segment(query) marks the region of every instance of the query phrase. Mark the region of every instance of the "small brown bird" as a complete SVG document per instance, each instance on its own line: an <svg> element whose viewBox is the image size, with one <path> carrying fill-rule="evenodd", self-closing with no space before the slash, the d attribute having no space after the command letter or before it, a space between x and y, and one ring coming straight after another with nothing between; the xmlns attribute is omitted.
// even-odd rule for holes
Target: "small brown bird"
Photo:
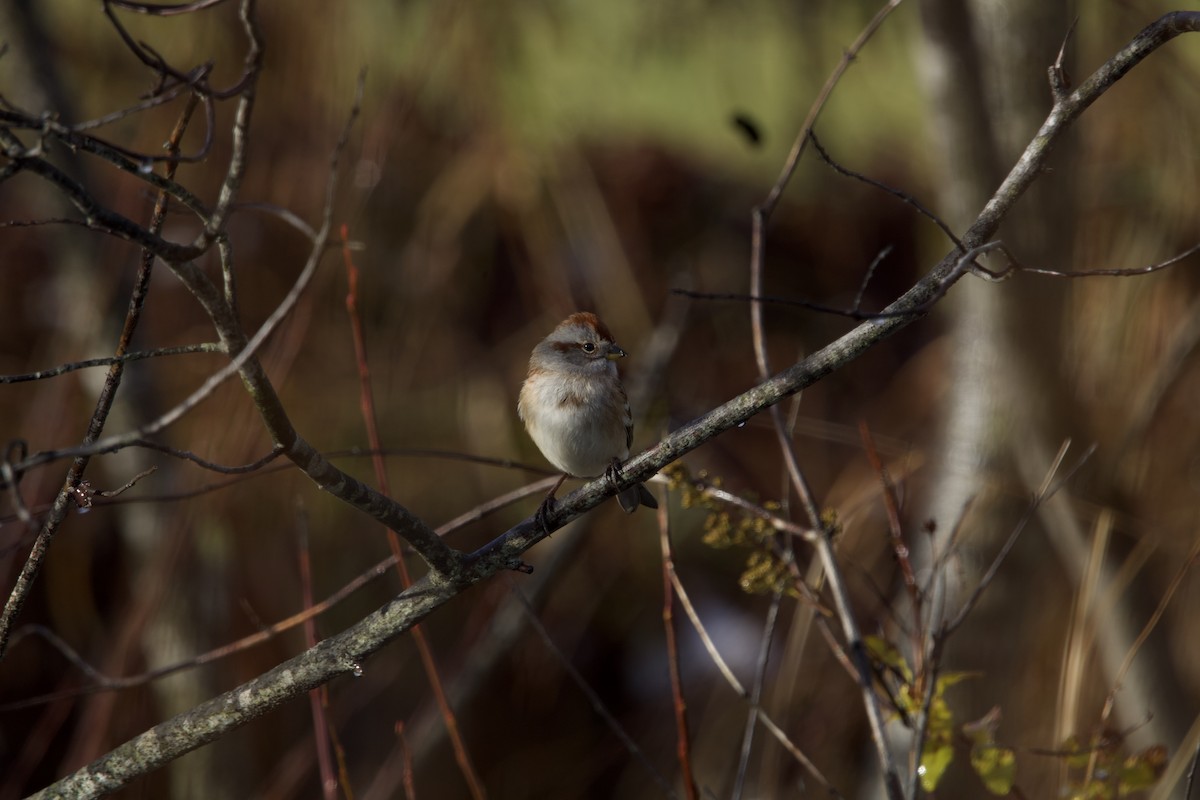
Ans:
<svg viewBox="0 0 1200 800"><path fill-rule="evenodd" d="M626 394L620 381L615 361L628 355L614 341L609 329L591 312L574 313L557 326L532 352L527 376L520 391L518 413L531 437L545 457L564 474L548 495L539 512L541 516L552 505L555 493L566 477L590 478L606 475L615 482L632 443L633 421ZM618 493L617 498L622 508L630 514L641 505L657 509L657 502L641 483Z"/></svg>

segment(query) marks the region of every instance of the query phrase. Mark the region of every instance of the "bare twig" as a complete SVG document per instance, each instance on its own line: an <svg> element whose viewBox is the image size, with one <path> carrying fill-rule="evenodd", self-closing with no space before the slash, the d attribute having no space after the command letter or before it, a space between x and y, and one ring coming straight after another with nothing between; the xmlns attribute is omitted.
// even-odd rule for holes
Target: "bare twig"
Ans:
<svg viewBox="0 0 1200 800"><path fill-rule="evenodd" d="M136 475L125 484L115 490L95 490L87 479L83 479L74 487L73 498L81 513L91 508L95 497L108 498L116 498L135 485L142 479L157 471L157 466L152 466Z"/></svg>
<svg viewBox="0 0 1200 800"><path fill-rule="evenodd" d="M857 311L861 310L863 300L868 286L878 267L891 253L893 249L893 245L889 244L882 248L868 266L861 281L854 298L853 309Z"/></svg>
<svg viewBox="0 0 1200 800"><path fill-rule="evenodd" d="M402 783L404 788L406 800L416 800L414 774L411 750L405 735L405 727L403 721L396 721L395 730L403 764L402 775Z"/></svg>
<svg viewBox="0 0 1200 800"><path fill-rule="evenodd" d="M368 568L328 597L283 620L262 628L255 633L202 654L146 672L122 677L113 677L102 674L48 628L38 625L25 626L15 631L12 637L13 645L30 636L40 637L94 681L93 685L72 690L27 698L0 706L0 713L43 704L63 698L105 691L115 691L134 688L185 670L206 665L264 643L328 611L369 583L381 577L396 564L396 556L390 556ZM443 537L496 511L527 497L542 493L557 477L550 477L497 497L439 527L435 533Z"/></svg>
<svg viewBox="0 0 1200 800"><path fill-rule="evenodd" d="M814 544L826 574L826 582L833 597L838 618L841 623L845 644L856 670L857 683L867 717L888 796L894 800L903 800L904 795L884 731L884 721L874 686L874 673L855 618L848 591L834 554L832 540L827 536L820 536Z"/></svg>
<svg viewBox="0 0 1200 800"><path fill-rule="evenodd" d="M866 453L873 470L879 478L893 551L902 576L912 609L913 629L911 633L913 642L913 673L918 676L923 675L924 661L925 622L922 611L923 602L922 591L913 569L908 546L904 538L896 489L886 468L876 449L867 424L864 420L860 425L860 432Z"/></svg>
<svg viewBox="0 0 1200 800"><path fill-rule="evenodd" d="M512 595L519 601L529 623L548 649L571 679L587 698L593 709L608 726L621 742L628 752L635 757L667 797L675 797L671 784L654 766L645 753L607 708L602 700L585 678L557 646L522 591L510 580Z"/></svg>
<svg viewBox="0 0 1200 800"><path fill-rule="evenodd" d="M782 595L781 591L775 591L772 596L764 622L751 692L748 698L751 708L747 717L735 780L730 800L740 800L744 791L758 718L758 712L761 706L763 685L765 681L770 652L781 604Z"/></svg>
<svg viewBox="0 0 1200 800"><path fill-rule="evenodd" d="M14 623L38 576L52 540L66 516L71 500L83 480L89 457L81 454L75 458L50 512L36 538L0 615L0 660L4 657ZM115 349L115 354L118 358L126 352L138 325L149 286L155 255L144 249L130 297L124 324ZM85 445L97 441L102 433L123 376L124 361L117 361L110 366L86 432L84 440ZM177 149L196 105L194 95L186 106L168 140L168 149ZM155 235L162 227L167 213L168 195L160 191L152 213L150 228ZM176 164L168 163L165 170L168 179L173 177ZM18 476L7 473L3 478L15 487Z"/></svg>
<svg viewBox="0 0 1200 800"><path fill-rule="evenodd" d="M189 80L189 75L172 67L150 46L133 38L121 23L111 8L115 6L152 15L166 16L193 12L215 5L221 1L203 2L156 7L152 4L129 3L118 0L102 0L102 11L132 54L157 74L164 84L168 79L186 84L199 94L217 99L226 99L244 94L256 78L261 63L256 59L247 58L247 68L231 87L221 90L214 89L202 80ZM243 0L241 7L244 22L254 9L250 1ZM256 54L261 54L260 40L255 31L251 31L251 38Z"/></svg>
<svg viewBox="0 0 1200 800"><path fill-rule="evenodd" d="M306 441L298 435L255 354L275 328L288 315L311 280L325 250L332 223L332 210L340 158L360 109L363 80L361 75L354 102L345 126L331 154L322 219L306 263L289 292L253 336L247 338L238 321L232 295L232 272L226 269L225 295L221 296L202 269L190 262L167 262L208 313L225 349L232 355L231 361L210 377L184 401L155 420L132 432L83 444L66 452L79 457L114 451L152 435L175 423L234 374L241 374L274 441L283 448L284 454L322 488L380 520L393 530L400 532L439 575L448 576L456 573L458 558L424 522L403 507L331 465ZM241 102L235 122L234 150L218 204L201 239L217 240L225 253L224 233L212 225L231 207L244 166L245 129L253 103ZM253 41L258 37L250 0L244 0L242 11L243 21ZM19 466L27 468L43 461L45 456L37 454ZM261 52L253 58L247 55L248 63L259 63Z"/></svg>
<svg viewBox="0 0 1200 800"><path fill-rule="evenodd" d="M153 16L161 16L165 17L190 13L214 7L228 1L226 0L198 0L188 3L166 4L134 2L133 0L109 0L111 5L122 9Z"/></svg>
<svg viewBox="0 0 1200 800"><path fill-rule="evenodd" d="M343 253L348 285L345 302L350 325L360 383L360 407L369 445L376 454L383 448L378 428L371 377L366 352L366 340L357 306L359 272L348 247L343 247ZM460 732L457 719L446 693L431 645L421 625L414 625L411 632L429 684L446 726L458 766L475 800L482 800L487 794L475 769ZM401 549L400 538L390 528L387 532L388 541L402 586L407 590L412 583ZM385 464L380 454L372 457L377 485L385 496L392 497ZM345 245L349 242L348 228L344 224L341 229L341 239Z"/></svg>
<svg viewBox="0 0 1200 800"><path fill-rule="evenodd" d="M3 459L0 463L0 484L7 487L12 505L19 520L32 530L35 522L21 495L19 485L19 475L13 468L14 454L18 459L23 457L27 451L27 444L22 440L14 440L6 446Z"/></svg>
<svg viewBox="0 0 1200 800"><path fill-rule="evenodd" d="M853 618L841 573L833 553L830 528L822 519L817 501L801 470L779 406L771 403L770 412L774 430L793 486L811 526L817 534L812 540L827 576L855 668L886 789L890 800L903 800L903 791L884 735L883 721L873 686L870 666ZM794 171L819 115L830 94L856 55L900 1L890 0L876 14L843 56L814 101L781 173L765 200L753 209L750 266L750 294L762 294L765 253L765 228ZM760 380L766 380L771 372L764 339L761 303L750 303L753 345Z"/></svg>
<svg viewBox="0 0 1200 800"><path fill-rule="evenodd" d="M1101 716L1101 722L1106 724L1116 701L1116 696L1136 654L1157 625L1182 582L1200 556L1200 538L1198 538L1165 590L1155 610L1151 615L1126 655L1113 681L1113 686L1106 698Z"/></svg>
<svg viewBox="0 0 1200 800"><path fill-rule="evenodd" d="M330 755L330 732L326 714L327 697L325 685L309 690L309 702L313 725L313 737L317 756L322 792L325 800L334 800L337 795L337 784ZM298 563L301 591L302 609L306 611L313 607L312 576L311 560L309 551L308 516L302 506L297 507ZM306 648L314 647L318 640L315 619L311 615L302 623Z"/></svg>
<svg viewBox="0 0 1200 800"><path fill-rule="evenodd" d="M690 800L697 800L698 794L691 759L690 734L688 726L687 705L683 693L674 623L673 607L674 603L673 580L675 572L671 548L668 509L666 503L661 503L657 512L662 556L663 585L663 600L662 617L665 635L668 669L671 685L676 727L676 752L683 781L685 796Z"/></svg>
<svg viewBox="0 0 1200 800"><path fill-rule="evenodd" d="M738 696L749 702L750 694L734 674L720 653L699 617L677 574L672 573L671 580L679 601L715 666ZM802 752L760 706L751 706L758 719L813 778L834 797L841 797L812 761Z"/></svg>
<svg viewBox="0 0 1200 800"><path fill-rule="evenodd" d="M921 215L932 221L953 244L961 250L963 244L946 223L936 214L909 193L900 190L843 166L832 158L820 142L815 132L810 130L808 135L818 155L827 165L840 174L879 189L895 197L911 207Z"/></svg>
<svg viewBox="0 0 1200 800"><path fill-rule="evenodd" d="M1095 443L1087 449L1072 468L1058 481L1054 480L1070 445L1069 438L1062 445L1042 484L1003 545L982 577L955 616L944 623L941 629L934 635L944 638L950 635L961 626L990 584L1026 526L1036 513L1040 506L1054 496L1074 475L1087 461L1096 449Z"/></svg>
<svg viewBox="0 0 1200 800"><path fill-rule="evenodd" d="M1192 790L1194 787L1198 764L1200 764L1200 746L1198 746L1195 751L1191 760L1186 779L1185 790L1183 800L1191 800L1192 796Z"/></svg>
<svg viewBox="0 0 1200 800"><path fill-rule="evenodd" d="M15 383L47 379L81 369L102 366L111 366L117 363L124 363L151 358L194 353L224 353L221 343L203 343L199 344L162 348L146 351L136 351L117 356L101 357L63 364L56 367L35 372L11 375L0 375L0 384Z"/></svg>

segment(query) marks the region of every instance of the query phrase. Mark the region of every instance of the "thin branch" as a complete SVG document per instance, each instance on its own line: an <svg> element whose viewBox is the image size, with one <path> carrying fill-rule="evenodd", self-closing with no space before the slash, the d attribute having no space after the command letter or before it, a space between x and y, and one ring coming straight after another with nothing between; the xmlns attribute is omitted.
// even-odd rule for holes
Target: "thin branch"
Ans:
<svg viewBox="0 0 1200 800"><path fill-rule="evenodd" d="M671 573L671 579L673 587L681 605L692 624L711 660L728 683L741 698L749 699L749 693L732 671L713 642L694 607L677 574Z"/></svg>
<svg viewBox="0 0 1200 800"><path fill-rule="evenodd" d="M857 683L867 717L888 796L894 800L903 800L904 796L884 728L884 721L874 686L874 673L851 606L848 590L836 559L831 538L827 534L817 538L815 545L818 556L826 573L826 583L833 597L838 617L841 623L846 648L856 669Z"/></svg>
<svg viewBox="0 0 1200 800"><path fill-rule="evenodd" d="M794 172L813 127L836 85L859 52L902 0L888 0L845 52L819 92L809 111L780 174L765 200L753 209L750 266L750 291L752 295L760 295L762 291L765 254L765 228ZM770 413L785 461L795 489L813 528L821 527L819 509L812 492L800 469L783 424L783 418L778 408L772 404ZM754 303L750 306L753 346L760 380L765 380L771 372L765 346L761 304Z"/></svg>
<svg viewBox="0 0 1200 800"><path fill-rule="evenodd" d="M80 481L73 489L73 499L82 514L92 507L94 497L109 498L116 498L134 486L143 479L157 471L157 466L152 466L136 475L123 485L113 490L95 490L86 478Z"/></svg>
<svg viewBox="0 0 1200 800"><path fill-rule="evenodd" d="M923 675L924 667L926 628L922 610L923 596L913 568L909 549L904 537L896 488L877 450L866 422L861 421L860 432L868 460L879 479L893 552L901 573L911 606L914 625L912 632L913 673L918 676Z"/></svg>
<svg viewBox="0 0 1200 800"><path fill-rule="evenodd" d="M910 770L907 797L916 800L920 797L922 771L920 767L925 744L927 740L931 718L932 705L936 694L937 680L941 664L941 654L945 640L935 637L926 661L925 670L921 677L923 684L923 695L921 709L912 740L912 746L910 760L913 766Z"/></svg>
<svg viewBox="0 0 1200 800"><path fill-rule="evenodd" d="M178 147L168 147L163 155L136 153L87 134L81 133L46 116L36 116L21 112L0 110L0 140L6 156L14 160L4 178L21 170L29 170L58 185L85 215L84 225L102 231L101 223L110 218L102 217L94 221L87 213L87 208L101 208L82 186L45 159L42 154L45 148L43 141L31 148L25 146L9 129L28 130L38 133L40 140L49 139L59 141L72 152L81 151L94 155L116 168L149 184L157 190L165 192L202 219L208 219L209 213L204 204L195 194L173 180L174 170L162 176L152 170L156 162L176 164L196 158L179 156ZM151 232L122 217L122 225L131 226L153 242ZM206 137L205 147L210 147L211 131ZM193 96L186 104L192 107L197 99ZM211 116L211 107L206 103L206 113ZM216 124L210 117L209 124Z"/></svg>
<svg viewBox="0 0 1200 800"><path fill-rule="evenodd" d="M0 661L4 657L15 621L32 590L53 539L66 516L71 500L80 489L89 460L86 454L75 458L57 495L50 513L44 522L25 561L0 615ZM149 287L155 255L151 250L143 250L131 293L123 326L114 353L118 358L126 352L139 323ZM101 436L123 376L124 362L118 361L110 366L84 437L85 444L94 442ZM167 149L177 149L186 130L196 103L193 95L180 116L168 140ZM165 222L169 200L166 192L159 192L151 217L150 230L156 236ZM165 169L168 179L173 178L176 165L168 162ZM18 476L10 473L3 477L16 487Z"/></svg>
<svg viewBox="0 0 1200 800"><path fill-rule="evenodd" d="M1169 584L1155 609L1125 656L1113 680L1113 686L1106 698L1101 716L1102 723L1107 723L1116 701L1116 696L1136 655L1161 619L1173 597L1186 576L1200 556L1200 538L1197 538L1190 551Z"/></svg>
<svg viewBox="0 0 1200 800"><path fill-rule="evenodd" d="M879 10L855 40L844 52L839 62L818 93L800 129L778 178L764 202L755 211L755 217L766 221L772 214L797 167L810 133L834 88L870 38L874 35L890 13L899 5L902 0L889 0L886 4Z"/></svg>
<svg viewBox="0 0 1200 800"><path fill-rule="evenodd" d="M173 457L189 461L207 470L223 474L243 474L257 471L274 460L284 452L278 444L267 454L247 464L228 466L219 464L207 460L190 451L175 448L148 440L136 440L129 444L133 446L155 450Z"/></svg>
<svg viewBox="0 0 1200 800"><path fill-rule="evenodd" d="M1200 746L1197 747L1191 760L1186 779L1184 796L1183 800L1191 800L1197 772L1197 768L1200 763Z"/></svg>
<svg viewBox="0 0 1200 800"><path fill-rule="evenodd" d="M131 242L167 261L184 262L194 260L206 252L208 246L185 245L167 241L156 233L140 226L121 214L103 207L83 186L57 167L42 158L28 155L20 144L5 140L3 151L17 169L34 173L56 186L84 217L83 224L90 229L113 235ZM136 174L140 174L140 169L134 165L131 170ZM147 173L144 177L153 184Z"/></svg>
<svg viewBox="0 0 1200 800"><path fill-rule="evenodd" d="M135 2L131 0L109 0L110 4L121 9L152 16L161 16L166 17L190 13L211 8L228 1L226 0L195 0L195 2L174 4L165 4Z"/></svg>
<svg viewBox="0 0 1200 800"><path fill-rule="evenodd" d="M626 749L640 763L666 796L674 799L675 795L670 783L656 768L632 737L606 707L603 701L578 670L555 643L536 613L525 594L510 580L512 594L519 602L528 622L560 665L588 700L596 714L604 721Z"/></svg>
<svg viewBox="0 0 1200 800"><path fill-rule="evenodd" d="M180 84L167 88L132 106L120 109L90 120L73 123L65 127L74 132L81 132L107 126L146 110L160 106L170 102L191 89L189 84L205 77L211 72L212 64L197 66L192 72L188 83ZM155 155L150 157L163 160L188 160L182 156L161 156ZM211 126L207 133L211 134Z"/></svg>
<svg viewBox="0 0 1200 800"><path fill-rule="evenodd" d="M327 686L323 685L309 691L309 701L313 727L313 738L316 751L323 796L326 800L335 800L337 793L337 783L330 754L330 732L326 714ZM297 507L297 549L302 611L313 607L312 575L308 529L308 517L301 505ZM318 639L314 617L309 616L302 625L306 648L314 647Z"/></svg>
<svg viewBox="0 0 1200 800"><path fill-rule="evenodd" d="M223 353L225 348L219 343L203 343L197 344L162 348L146 351L136 351L115 356L93 358L64 364L49 369L28 373L9 375L0 375L0 384L17 383L47 379L77 370L160 357L196 353Z"/></svg>
<svg viewBox="0 0 1200 800"><path fill-rule="evenodd" d="M427 680L445 724L458 766L473 798L480 800L486 796L486 790L474 766L459 728L457 717L447 695L432 647L421 625L414 625L411 631ZM378 428L371 374L366 353L366 339L358 309L358 285L359 271L348 248L343 248L343 253L348 285L345 303L350 325L359 380L360 407L369 445L377 453L382 450L382 441ZM389 528L387 536L402 587L407 589L412 583L402 552L399 536ZM376 483L384 496L392 496L385 463L381 455L372 457ZM340 230L343 243L349 242L348 227L344 224Z"/></svg>
<svg viewBox="0 0 1200 800"><path fill-rule="evenodd" d="M246 340L230 361L206 379L192 394L160 416L132 431L88 442L76 447L33 454L20 465L21 470L27 470L47 462L65 457L85 457L112 452L137 444L173 425L210 396L226 381L243 369L284 318L290 313L309 284L320 259L318 253L314 252L288 292L252 337ZM229 350L229 342L222 341L222 346ZM123 366L123 362L118 362L117 366Z"/></svg>
<svg viewBox="0 0 1200 800"><path fill-rule="evenodd" d="M953 619L947 620L934 632L928 654L925 660L927 674L922 678L923 688L922 708L912 741L912 753L919 762L928 735L930 716L943 651L950 637L963 623L993 580L1022 532L1041 506L1056 494L1088 460L1095 449L1095 445L1086 450L1077 463L1060 478L1056 479L1071 443L1069 439L1064 441L1047 471L1040 486L1003 546L968 598ZM915 769L910 773L909 798L917 798L920 776ZM933 562L935 574L941 571L950 552L950 548ZM959 530L966 513L965 508L955 528L955 534Z"/></svg>
<svg viewBox="0 0 1200 800"><path fill-rule="evenodd" d="M1071 271L1058 270L1047 268L1030 267L1014 263L1013 268L1017 271L1042 276L1066 278L1115 277L1129 277L1150 274L1178 264L1193 255L1200 252L1200 242L1184 251L1163 261L1148 265L1129 268L1100 268Z"/></svg>
<svg viewBox="0 0 1200 800"><path fill-rule="evenodd" d="M415 785L412 752L405 734L405 727L403 721L397 721L395 725L395 731L403 765L402 774L402 783L405 794L405 800L416 800Z"/></svg>
<svg viewBox="0 0 1200 800"><path fill-rule="evenodd" d="M14 440L6 446L3 459L0 463L0 485L7 487L13 507L17 517L28 529L32 530L36 524L20 493L19 482L19 474L13 469L13 459L15 454L17 458L23 457L27 449L27 444L22 440Z"/></svg>
<svg viewBox="0 0 1200 800"><path fill-rule="evenodd" d="M730 800L740 800L744 791L752 750L755 732L772 642L781 604L782 592L776 591L772 595L763 627L752 687L749 699L751 709L746 721L734 786Z"/></svg>
<svg viewBox="0 0 1200 800"><path fill-rule="evenodd" d="M0 707L0 713L43 704L67 697L134 688L188 669L200 667L262 644L328 611L371 582L385 575L396 563L396 556L390 556L365 570L322 601L311 605L302 611L276 623L263 627L255 633L188 659L130 676L112 677L103 674L83 660L81 656L49 629L39 625L29 625L16 630L12 637L12 646L29 636L40 636L95 682L93 686L27 698ZM438 536L444 537L526 497L543 494L551 482L557 481L557 476L552 476L495 498L458 517L443 524L436 531Z"/></svg>
<svg viewBox="0 0 1200 800"><path fill-rule="evenodd" d="M260 363L253 355L294 307L311 280L324 253L330 232L339 161L359 112L364 78L360 77L353 107L331 156L321 224L306 263L289 292L253 336L247 339L229 306L202 271L192 263L168 263L209 314L226 349L233 356L230 362L211 376L185 400L155 420L131 432L91 442L66 452L79 457L114 451L149 437L176 422L236 373L247 386L274 441L283 447L284 454L322 488L385 523L390 528L402 534L427 563L442 577L456 574L459 557L421 520L405 508L331 465L319 452L297 434ZM40 453L27 459L24 469L46 461ZM237 182L234 169L225 185L232 186Z"/></svg>
<svg viewBox="0 0 1200 800"><path fill-rule="evenodd" d="M1063 443L1046 475L1042 485L1029 504L1007 539L980 580L954 617L943 624L941 630L936 633L934 637L946 638L959 628L977 604L981 597L995 577L1022 532L1041 506L1058 492L1088 460L1097 448L1095 444L1089 447L1070 470L1059 481L1053 481L1071 444L1069 439Z"/></svg>
<svg viewBox="0 0 1200 800"><path fill-rule="evenodd" d="M212 68L211 63L194 68L185 83L162 89L140 103L115 111L98 118L68 125L60 122L50 111L37 115L17 110L7 100L2 104L10 110L0 112L0 119L10 127L38 132L40 139L58 139L73 150L80 149L101 155L112 162L114 153L139 165L136 172L144 177L153 163L198 163L206 158L212 147L215 123L215 114L209 97L201 97L205 107L207 124L203 143L194 155L185 155L173 148L162 154L135 151L93 135L83 132L112 124L147 110L170 103L186 92L193 92ZM115 165L128 171L127 167L114 161Z"/></svg>
<svg viewBox="0 0 1200 800"><path fill-rule="evenodd" d="M672 573L671 580L680 603L715 666L738 696L749 702L750 694L734 674L719 652L703 624L677 574ZM751 708L756 714L758 719L813 778L834 797L841 797L812 761L807 757L761 707L752 704Z"/></svg>
<svg viewBox="0 0 1200 800"><path fill-rule="evenodd" d="M861 310L866 290L878 267L892 252L893 246L889 244L882 248L868 266L854 298L853 310Z"/></svg>
<svg viewBox="0 0 1200 800"><path fill-rule="evenodd" d="M754 307L767 303L798 306L822 313L835 315L857 320L878 321L897 319L911 321L929 312L959 279L968 272L985 279L996 282L1007 279L1016 269L1015 262L1010 261L1007 266L999 270L993 270L983 267L975 261L981 256L993 251L1008 252L1001 241L992 241L967 250L961 257L951 254L947 259L954 258L953 267L928 285L930 292L919 304L904 303L905 295L881 311L863 311L857 302L853 308L847 309L801 299L766 296L756 293L747 294L702 292L679 288L671 290L672 294L682 295L696 299L717 300L733 300L752 303Z"/></svg>
<svg viewBox="0 0 1200 800"><path fill-rule="evenodd" d="M822 160L835 171L844 176L860 181L885 192L902 201L933 222L956 247L962 250L962 243L945 222L941 218L910 194L847 168L835 161L821 144L815 132L810 130L808 135L817 153Z"/></svg>
<svg viewBox="0 0 1200 800"><path fill-rule="evenodd" d="M208 461L189 451L180 450L148 441L133 442L131 446L148 447L178 457L193 461L204 468L220 473L238 475L243 474L264 475L293 468L291 463L268 468L263 466L276 458L282 452L278 446L265 456L243 465L227 466ZM559 477L556 472L554 477L524 486L479 505L438 528L439 535L444 536L447 530L453 531L484 518L498 510L526 497L545 492ZM388 448L378 451L384 455L405 457L438 458L482 464L543 474L549 472L545 468L521 463L508 459L479 456L467 453L419 448ZM143 503L152 502L165 503L196 497L239 484L240 478L203 485L191 490L154 495L144 495L128 500L93 504L97 507L133 502ZM350 448L320 453L323 459L371 456L374 452L367 448ZM50 506L32 509L35 516L46 513ZM0 526L10 521L11 517L0 517Z"/></svg>
<svg viewBox="0 0 1200 800"><path fill-rule="evenodd" d="M215 208L202 234L197 238L196 243L213 240L223 231L227 217L238 194L246 165L247 136L251 117L255 104L257 78L262 69L263 59L262 38L256 15L256 0L243 0L238 11L248 44L247 51L244 57L244 72L237 92L238 100L233 122L231 152L226 175L222 183ZM356 117L359 103L356 98L351 121Z"/></svg>
<svg viewBox="0 0 1200 800"><path fill-rule="evenodd" d="M128 32L112 10L113 6L149 13L120 0L102 0L102 11L131 53L160 77L160 81L166 82L167 78L186 84L199 94L217 99L226 99L240 95L256 80L257 69L247 68L231 87L221 90L213 89L204 81L189 81L189 75L172 67L150 46L135 40ZM187 13L216 4L203 2L172 7L164 6L160 15L165 16L175 13ZM248 0L243 0L241 7L244 15L249 7ZM145 4L145 8L154 8L149 4Z"/></svg>
<svg viewBox="0 0 1200 800"><path fill-rule="evenodd" d="M698 795L691 758L691 745L686 702L683 692L674 622L673 607L674 603L673 582L675 571L670 542L670 528L667 504L662 502L657 512L662 558L663 588L663 599L662 618L665 636L668 670L671 686L676 728L676 752L687 800L696 800Z"/></svg>

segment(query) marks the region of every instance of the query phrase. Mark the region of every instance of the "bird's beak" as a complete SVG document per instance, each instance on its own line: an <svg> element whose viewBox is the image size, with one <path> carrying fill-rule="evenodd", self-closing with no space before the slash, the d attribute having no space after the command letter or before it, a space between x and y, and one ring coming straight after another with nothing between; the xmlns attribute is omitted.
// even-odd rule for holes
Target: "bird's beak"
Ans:
<svg viewBox="0 0 1200 800"><path fill-rule="evenodd" d="M624 350L614 343L609 343L605 357L609 360L614 360L628 356Z"/></svg>

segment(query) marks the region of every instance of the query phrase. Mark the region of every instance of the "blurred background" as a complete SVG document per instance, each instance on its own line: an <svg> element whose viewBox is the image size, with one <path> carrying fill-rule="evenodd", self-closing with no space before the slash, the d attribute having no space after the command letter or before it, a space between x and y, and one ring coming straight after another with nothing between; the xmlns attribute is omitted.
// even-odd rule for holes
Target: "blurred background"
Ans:
<svg viewBox="0 0 1200 800"><path fill-rule="evenodd" d="M365 69L362 115L352 133L333 216L359 248L360 304L391 483L397 499L434 526L549 473L514 412L530 349L571 311L595 310L631 355L621 365L637 419L635 451L756 383L746 301L690 299L673 291L747 293L751 210L767 196L819 87L881 4L840 0L639 3L299 1L259 5L265 51L240 202L274 204L318 224L331 152ZM1105 729L1121 754L1160 743L1174 762L1192 758L1200 709L1199 578L1182 571L1197 541L1200 311L1195 260L1147 277L1067 280L1020 275L1001 285L967 279L932 313L788 404L800 462L821 506L838 515L838 549L862 629L908 646L910 626L880 489L857 430L868 425L897 489L920 580L950 574L946 602L955 609L1015 525L1064 439L1097 452L1030 527L946 653L943 669L976 672L946 693L957 722L1002 709L997 740L1014 748L1024 797L1054 797L1077 776L1055 752L1070 733L1088 741ZM626 517L610 502L527 553L534 575L498 576L443 607L425 625L472 761L493 798L658 797L679 778L663 625L660 529L649 511ZM318 601L388 556L383 531L286 467L230 479L148 450L93 459L87 474L97 488L114 489L151 464L159 470L116 501L67 519L18 626L45 625L98 671L115 678L188 660L302 610L300 553L310 551ZM1170 6L1149 0L1095 0L1071 11L1058 2L903 2L853 62L815 128L840 163L918 198L961 234L1029 140L1051 105L1045 74L1077 13L1065 66L1078 82ZM1159 262L1199 242L1196 148L1200 126L1200 41L1185 36L1152 55L1086 113L1000 235L1025 264L1075 271ZM17 638L0 669L0 799L34 791L169 716L245 681L305 648L299 628L244 652L120 692L87 692L94 680L38 636ZM809 149L768 227L764 293L839 307L883 308L951 248L935 226L890 195L834 173ZM129 243L66 225L0 228L0 375L112 354L139 254ZM0 9L0 96L21 111L78 123L132 105L155 84L93 2L19 0ZM355 797L403 797L405 733L417 798L469 797L410 636L329 687L329 715ZM763 682L763 706L844 796L880 796L857 687L810 628L811 607L784 597ZM261 354L298 431L323 452L366 446L340 253L331 250L301 302ZM321 797L309 704L295 701L138 782L119 797ZM737 775L747 710L676 612L696 774L705 796L816 797L824 791L760 728L741 784ZM743 683L751 686L770 597L739 586L753 547L713 548L703 541L705 513L666 497L677 569L714 641ZM0 440L24 439L35 452L80 442L104 372L86 369L48 380L0 385ZM229 222L246 330L256 330L303 267L309 242L271 212L246 207ZM211 60L213 85L226 87L241 75L245 38L232 2L166 19L114 10L129 32L183 70ZM794 502L769 421L758 418L689 454L683 464L752 499ZM227 466L263 457L271 445L243 389L232 381L159 438ZM182 355L131 364L106 431L127 431L174 406L224 363L218 355ZM135 350L216 340L197 302L158 264ZM771 364L779 370L853 327L847 318L774 303L763 311ZM115 210L144 223L154 200L146 185L95 159L59 150L52 156ZM0 183L0 221L76 216L46 182L24 173ZM181 165L177 179L211 204L226 168L234 102L217 103L212 148L204 162ZM182 106L178 103L121 119L94 132L129 149L158 153ZM340 631L400 591L390 571L318 619L322 636ZM7 494L0 501L0 572L6 594L32 543ZM452 547L473 551L534 511L536 496L451 534ZM20 494L35 511L51 501L66 469L58 462L25 475ZM938 796L984 796L961 745ZM1164 597L1165 611L1123 674L1112 718L1100 716L1121 664ZM639 747L631 754L564 668L565 658ZM172 214L166 235L187 242L199 230L189 214ZM338 466L374 484L369 458L345 456ZM202 148L205 123L197 114L183 151ZM515 460L529 468L472 463L456 453ZM514 592L523 593L554 646L536 632Z"/></svg>

